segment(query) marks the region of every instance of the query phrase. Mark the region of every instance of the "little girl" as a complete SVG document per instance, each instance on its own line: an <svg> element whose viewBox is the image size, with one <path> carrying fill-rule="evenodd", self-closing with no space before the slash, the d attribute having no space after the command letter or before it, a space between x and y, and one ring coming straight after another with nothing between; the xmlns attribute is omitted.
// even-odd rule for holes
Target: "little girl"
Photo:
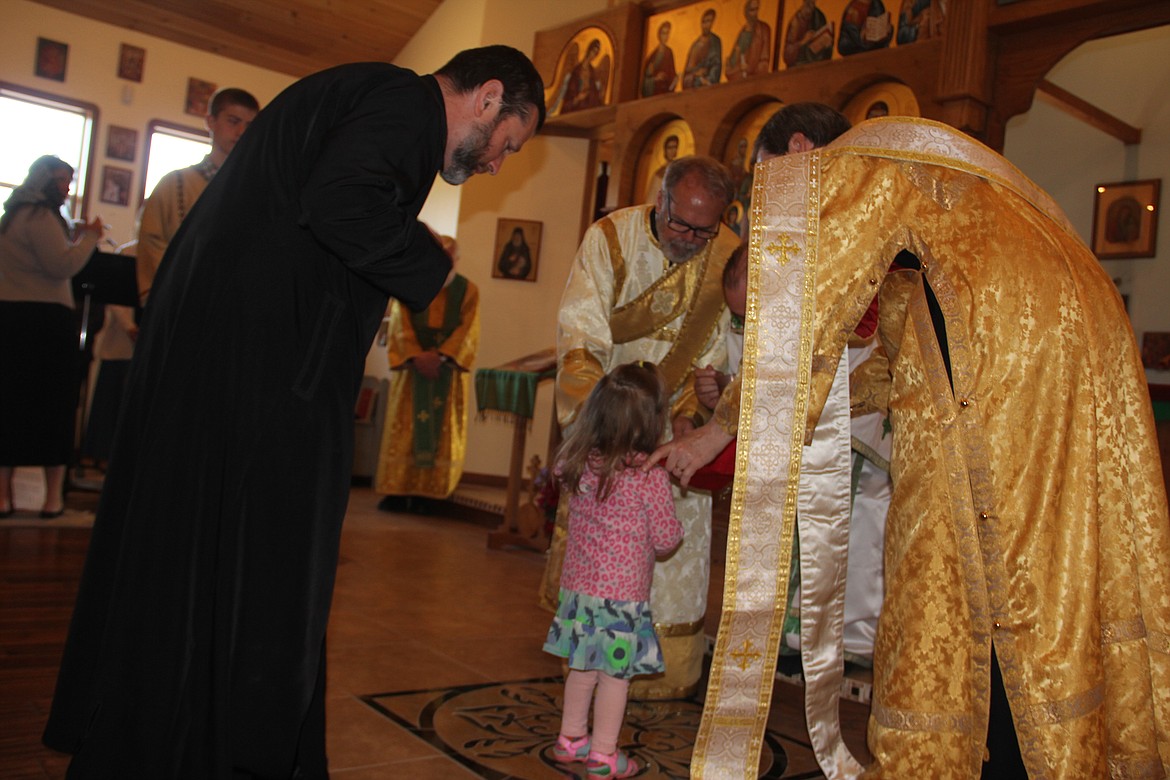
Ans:
<svg viewBox="0 0 1170 780"><path fill-rule="evenodd" d="M558 455L556 471L564 490L570 494L568 533L557 611L543 650L568 659L561 730L552 753L558 762L586 762L589 776L629 778L639 770L637 763L617 748L631 676L665 671L648 603L655 558L676 548L684 535L675 514L668 474L660 466L644 472L640 467L662 438L668 420L669 406L664 382L653 364L642 362L623 364L604 377L591 391ZM592 738L588 732L589 709L596 688Z"/></svg>

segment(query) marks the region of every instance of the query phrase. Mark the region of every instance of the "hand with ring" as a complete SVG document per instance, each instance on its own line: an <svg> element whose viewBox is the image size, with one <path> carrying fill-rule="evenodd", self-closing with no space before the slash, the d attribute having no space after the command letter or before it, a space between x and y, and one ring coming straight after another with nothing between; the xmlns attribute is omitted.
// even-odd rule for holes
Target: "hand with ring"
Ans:
<svg viewBox="0 0 1170 780"><path fill-rule="evenodd" d="M660 462L668 471L676 476L681 486L686 487L694 473L702 466L712 461L734 437L725 432L717 423L709 422L707 424L686 432L663 445L653 452L643 465L643 469L647 470Z"/></svg>

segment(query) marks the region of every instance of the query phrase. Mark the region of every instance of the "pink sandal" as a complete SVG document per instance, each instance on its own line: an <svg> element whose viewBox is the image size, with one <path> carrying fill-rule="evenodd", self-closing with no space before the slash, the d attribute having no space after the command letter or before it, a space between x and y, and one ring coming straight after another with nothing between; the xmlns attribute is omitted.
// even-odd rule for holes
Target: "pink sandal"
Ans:
<svg viewBox="0 0 1170 780"><path fill-rule="evenodd" d="M591 750L588 755L587 772L589 776L618 779L631 777L639 771L640 767L634 760L629 758L623 751L619 750L612 754L605 754Z"/></svg>
<svg viewBox="0 0 1170 780"><path fill-rule="evenodd" d="M587 735L573 739L562 734L558 736L552 751L554 760L561 763L585 762L590 754L590 737Z"/></svg>

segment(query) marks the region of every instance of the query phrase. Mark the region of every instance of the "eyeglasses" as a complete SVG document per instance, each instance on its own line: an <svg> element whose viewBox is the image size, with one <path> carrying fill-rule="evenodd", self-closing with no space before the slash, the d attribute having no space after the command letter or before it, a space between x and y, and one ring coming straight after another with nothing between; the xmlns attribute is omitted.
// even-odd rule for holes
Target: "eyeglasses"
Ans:
<svg viewBox="0 0 1170 780"><path fill-rule="evenodd" d="M703 227L695 226L683 220L674 217L671 212L671 200L668 194L665 199L665 215L668 226L673 230L679 233L691 232L697 238L704 240L710 240L716 236L720 227L718 222L711 226Z"/></svg>

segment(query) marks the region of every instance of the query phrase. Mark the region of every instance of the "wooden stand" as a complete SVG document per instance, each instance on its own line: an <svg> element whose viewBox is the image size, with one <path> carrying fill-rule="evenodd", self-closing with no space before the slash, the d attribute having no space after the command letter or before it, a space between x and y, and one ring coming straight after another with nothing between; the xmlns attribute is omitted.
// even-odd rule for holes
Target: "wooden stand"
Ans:
<svg viewBox="0 0 1170 780"><path fill-rule="evenodd" d="M531 492L527 500L521 505L520 499L523 459L526 447L527 419L517 416L515 421L505 506L504 518L499 529L489 534L487 545L492 550L510 546L521 547L542 552L548 548L549 538L545 533L543 515L534 502L535 497ZM530 484L534 484L540 469L540 457L533 456L530 472Z"/></svg>
<svg viewBox="0 0 1170 780"><path fill-rule="evenodd" d="M549 539L544 530L543 514L535 504L534 490L530 490L528 497L522 503L520 494L523 484L523 470L528 426L532 417L508 408L494 409L511 414L513 418L513 431L504 516L500 528L488 535L488 548L495 549L511 546L543 551L548 547ZM531 381L535 378L536 385L553 378L556 365L555 353L551 349L524 357L488 371L510 378L522 378ZM534 456L530 465L531 479L530 484L534 485L541 466L539 457ZM481 412L485 409L484 401L476 388ZM556 421L554 412L552 431L555 438ZM531 405L526 404L524 411L530 413ZM502 406L504 402L498 400L494 402ZM494 408L489 401L486 408Z"/></svg>

